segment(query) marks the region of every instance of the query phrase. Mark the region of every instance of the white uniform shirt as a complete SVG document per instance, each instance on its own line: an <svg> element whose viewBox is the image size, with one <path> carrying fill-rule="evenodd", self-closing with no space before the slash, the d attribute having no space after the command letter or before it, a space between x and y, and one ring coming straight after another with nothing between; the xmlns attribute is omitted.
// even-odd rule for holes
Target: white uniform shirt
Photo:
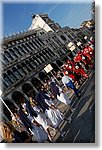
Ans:
<svg viewBox="0 0 102 150"><path fill-rule="evenodd" d="M67 76L63 76L62 78L62 82L66 87L66 83L67 84L71 81L69 80L73 80L71 78Z"/></svg>

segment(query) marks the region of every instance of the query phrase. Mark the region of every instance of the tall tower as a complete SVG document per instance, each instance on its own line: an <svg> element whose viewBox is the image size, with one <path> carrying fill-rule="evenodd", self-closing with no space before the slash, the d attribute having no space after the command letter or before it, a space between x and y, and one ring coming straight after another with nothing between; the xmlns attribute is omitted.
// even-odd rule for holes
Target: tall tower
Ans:
<svg viewBox="0 0 102 150"><path fill-rule="evenodd" d="M55 31L61 28L59 24L57 23L56 23L49 18L47 14L38 14L36 15L32 15L32 23L29 29L30 30L38 28L42 28L46 31L48 32L51 31Z"/></svg>

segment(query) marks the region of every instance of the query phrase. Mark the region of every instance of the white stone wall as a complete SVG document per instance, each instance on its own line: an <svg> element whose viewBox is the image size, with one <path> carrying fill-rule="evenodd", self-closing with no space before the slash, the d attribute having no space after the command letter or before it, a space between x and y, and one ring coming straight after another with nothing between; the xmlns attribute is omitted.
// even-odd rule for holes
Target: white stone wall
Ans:
<svg viewBox="0 0 102 150"><path fill-rule="evenodd" d="M32 23L29 29L30 30L36 29L40 27L41 28L43 28L46 32L53 31L50 27L51 26L47 26L49 25L38 15L36 15L36 16L32 21Z"/></svg>

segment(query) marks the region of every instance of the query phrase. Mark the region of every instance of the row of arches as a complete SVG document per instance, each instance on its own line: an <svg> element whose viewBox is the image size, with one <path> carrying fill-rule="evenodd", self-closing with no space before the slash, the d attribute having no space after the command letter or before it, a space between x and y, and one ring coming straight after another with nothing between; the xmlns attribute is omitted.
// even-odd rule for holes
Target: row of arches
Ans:
<svg viewBox="0 0 102 150"><path fill-rule="evenodd" d="M23 42L27 42L32 39L38 40L43 44L44 44L41 39L42 38L36 37L35 38L36 34L37 33L32 33L31 31L31 35L28 35L25 33L23 33L24 34L26 34L26 36L25 36L22 38L15 40L9 42L9 44L5 44L3 47L6 49L10 46L15 46L13 45L19 44ZM21 35L22 33L21 31ZM30 31L29 30L29 32L30 32Z"/></svg>
<svg viewBox="0 0 102 150"><path fill-rule="evenodd" d="M13 93L12 92L11 99L12 100L8 99L4 99L5 102L7 106L8 106L12 113L14 113L16 108L20 107L21 101L22 103L25 102L26 99L29 98L30 94L31 95L35 96L36 95L36 91L33 89L36 88L38 89L40 85L40 88L42 84L40 80L36 78L34 78L30 81L32 82L27 83L29 82L23 84L22 86L22 90L20 91L18 91L18 90ZM11 116L10 112L8 110L3 103L3 112L5 116L6 116L8 120L11 120L12 119Z"/></svg>
<svg viewBox="0 0 102 150"><path fill-rule="evenodd" d="M34 97L36 95L36 91L42 86L45 79L49 79L49 74L48 76L45 72L41 71L38 75L37 79L36 77L34 77L29 81L23 84L20 91L18 90L13 92L11 96L11 100L9 99L4 99L5 102L12 112L14 113L15 109L17 109L20 103L25 101L28 97L29 99L29 97L32 93ZM59 70L58 66L64 65L62 64L64 63L59 60L57 60L55 65L55 63L53 63L51 64L54 69L53 71L55 71L55 72ZM10 120L11 120L11 116L10 113L4 105L3 106L4 111L3 109L3 111L5 116Z"/></svg>
<svg viewBox="0 0 102 150"><path fill-rule="evenodd" d="M4 73L3 74L3 81L4 89L10 86L14 83L21 79L27 75L34 71L34 69L35 69L46 62L47 60L52 59L50 58L55 56L55 55L52 51L52 50L48 48L49 49L45 49L44 51L37 54L35 58L35 56L32 56L24 61L13 67L8 70Z"/></svg>
<svg viewBox="0 0 102 150"><path fill-rule="evenodd" d="M12 113L14 113L16 108L20 107L21 102L25 102L26 99L29 98L30 94L33 94L35 97L36 92L35 92L34 88L37 88L38 89L41 84L42 86L42 84L39 79L35 78L33 78L30 83L27 82L23 84L20 91L18 90L13 92L11 96L11 99L4 99L5 102L7 106L8 106ZM11 115L10 113L4 104L2 104L3 106L3 110L4 116L8 117L5 119L11 120Z"/></svg>
<svg viewBox="0 0 102 150"><path fill-rule="evenodd" d="M8 72L3 74L3 80L2 78L3 82L3 90L4 90L8 87L12 85L12 84L17 82L17 81L21 79L25 76L28 74L26 73L30 73L28 72L32 70L27 70L27 71L23 68L28 66L24 66L26 65L24 63L20 63L23 65L21 66L22 65L17 65L17 66L12 68L12 70L8 70L6 71ZM42 81L43 80L45 76L48 77L42 72L39 73L39 77ZM56 64L53 63L51 64L55 71L58 71L59 68L58 67ZM56 62L60 65L63 64L59 61ZM26 68L28 69L30 68ZM32 69L34 69L33 67Z"/></svg>
<svg viewBox="0 0 102 150"><path fill-rule="evenodd" d="M35 52L35 50L40 48L45 45L44 44L40 39L33 39L28 42L23 43L17 46L4 51L3 55L2 53L3 57L3 64L6 65L13 62L14 61L20 58L21 57L22 57L27 54L31 52Z"/></svg>

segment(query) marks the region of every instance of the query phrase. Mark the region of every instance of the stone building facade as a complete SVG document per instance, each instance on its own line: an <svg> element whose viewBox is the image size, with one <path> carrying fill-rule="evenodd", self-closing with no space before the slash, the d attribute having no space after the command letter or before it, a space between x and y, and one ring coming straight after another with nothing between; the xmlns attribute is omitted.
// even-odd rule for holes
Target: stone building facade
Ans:
<svg viewBox="0 0 102 150"><path fill-rule="evenodd" d="M52 66L54 71L56 72L64 62L68 59L72 59L74 54L79 50L78 46L78 42L83 43L83 37L87 35L88 39L92 35L91 31L87 29L87 31L85 34L86 29L72 29L68 27L61 28L58 24L54 23L48 16L49 15L39 14L40 18L45 21L52 30L46 30L44 26L44 28L40 26L37 28L33 28L34 24L31 25L31 26L26 32L17 34L10 37L4 38L2 42L2 50L1 54L2 56L1 60L2 64L2 74L0 78L1 78L2 84L1 89L3 92L2 97L5 102L12 112L13 112L14 109L19 107L18 104L25 99L29 99L28 98L31 93L36 93L39 86L39 85L43 84L44 80L44 79L49 78L50 74L48 74L44 71L44 67L51 63ZM7 120L11 119L9 111L7 110L5 106L4 105L4 110L3 112L1 111L2 118ZM33 15L33 19L37 17ZM79 35L81 31L81 35L79 37Z"/></svg>

